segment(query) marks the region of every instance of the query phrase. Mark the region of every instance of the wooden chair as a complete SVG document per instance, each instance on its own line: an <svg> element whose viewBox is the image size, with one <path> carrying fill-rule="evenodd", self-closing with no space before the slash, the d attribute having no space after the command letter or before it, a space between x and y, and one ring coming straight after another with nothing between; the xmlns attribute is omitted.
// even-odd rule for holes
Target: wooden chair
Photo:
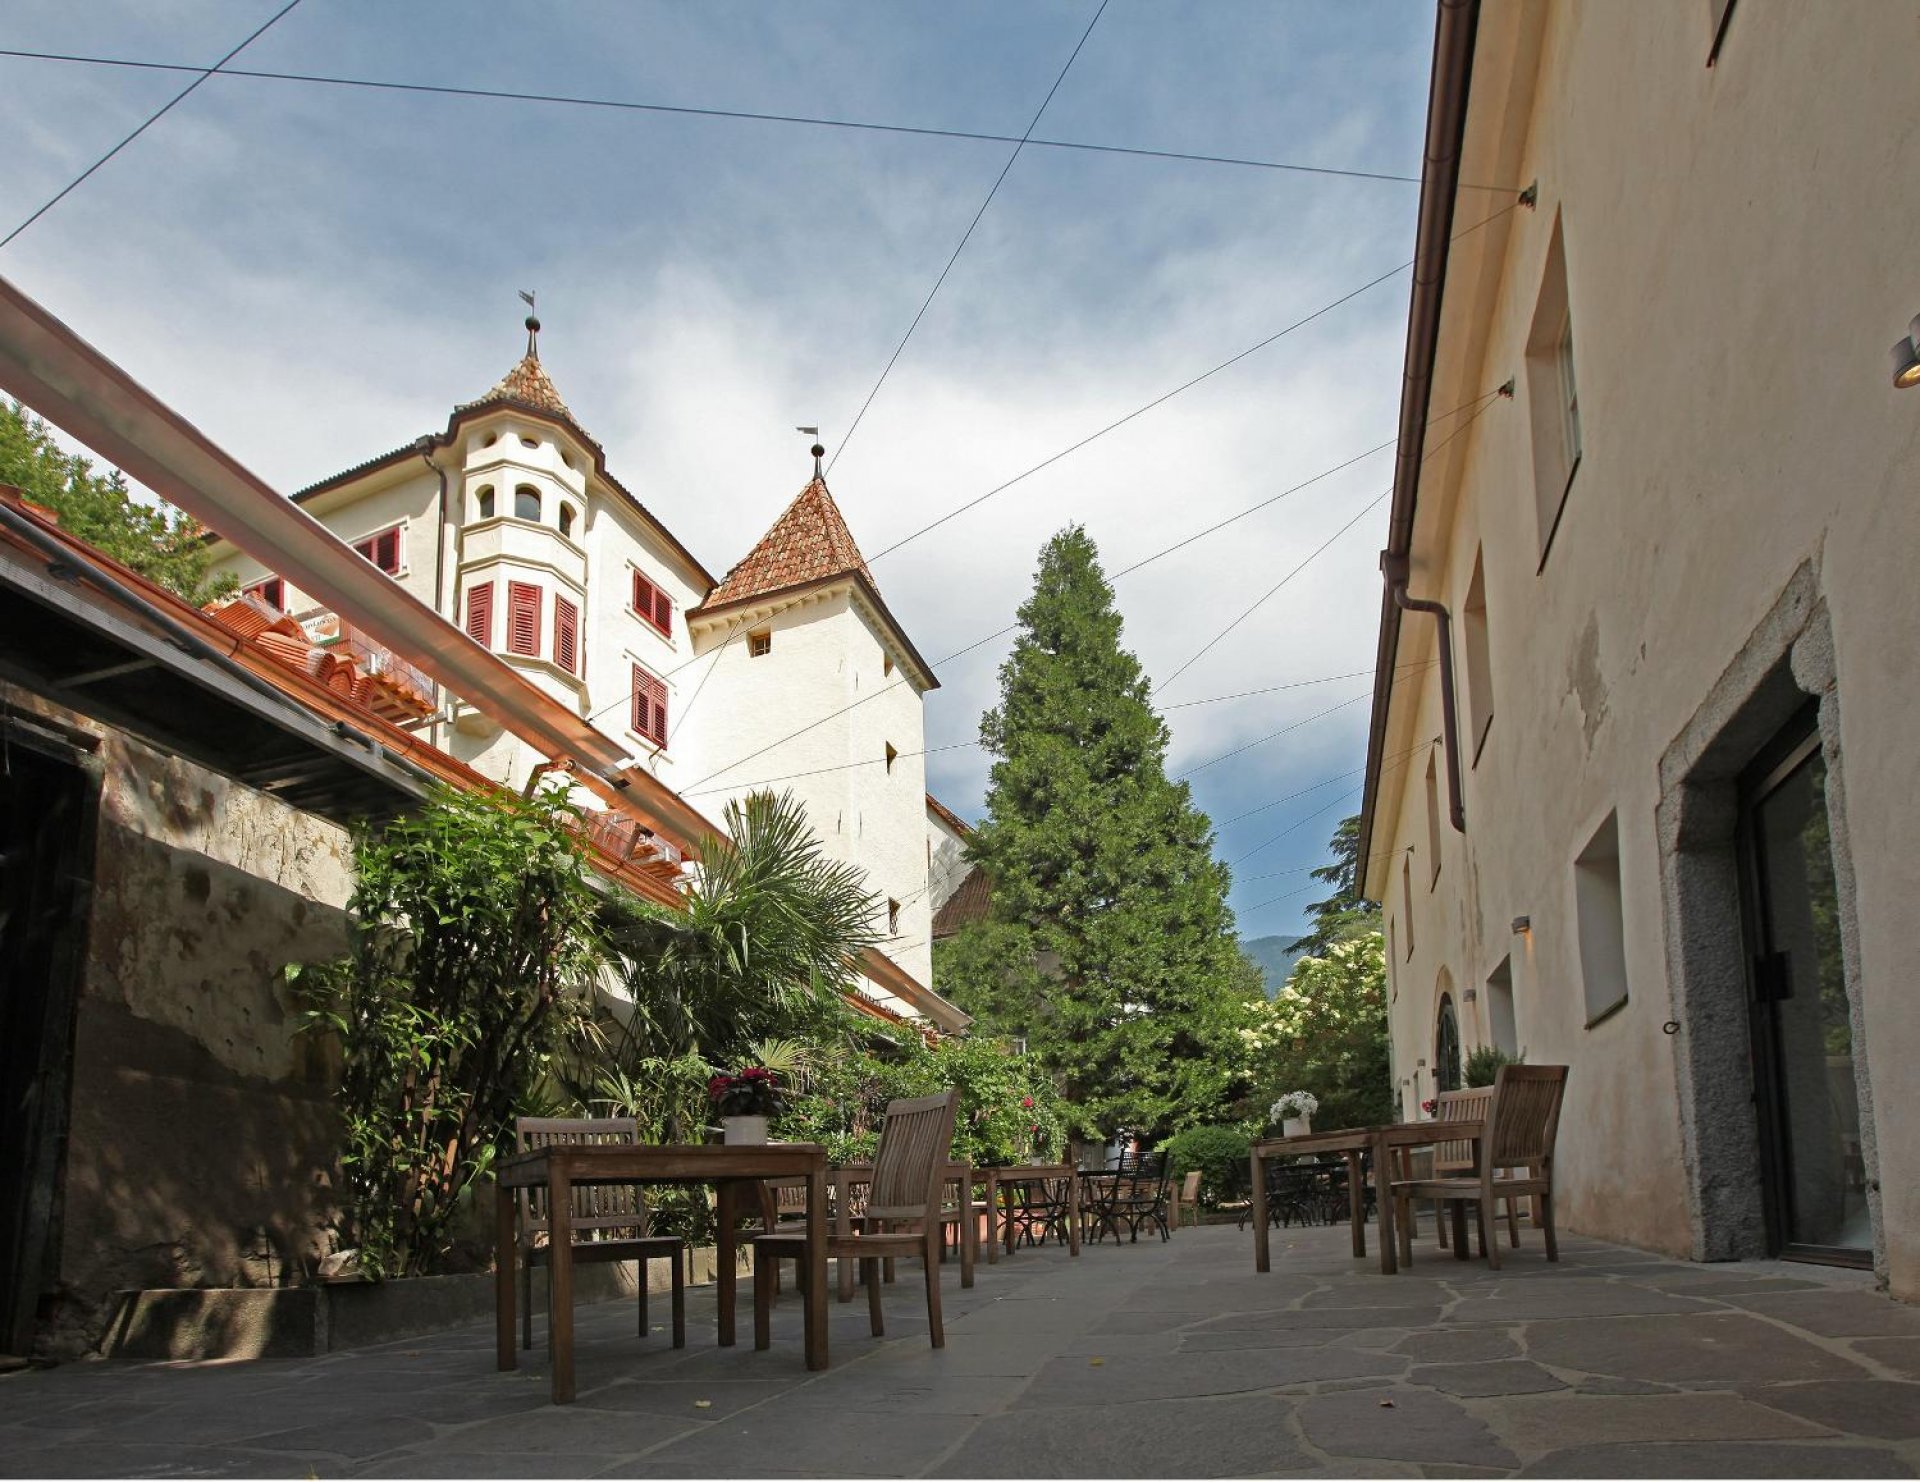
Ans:
<svg viewBox="0 0 1920 1482"><path fill-rule="evenodd" d="M1188 1224L1197 1228L1201 1222L1200 1198L1201 1172L1196 1169L1185 1174L1176 1194L1173 1213L1175 1227L1179 1227L1185 1212L1192 1213Z"/></svg>
<svg viewBox="0 0 1920 1482"><path fill-rule="evenodd" d="M1494 1088L1486 1086L1439 1093L1435 1099L1434 1121L1441 1123L1485 1120L1491 1103ZM1432 1150L1431 1176L1437 1178L1465 1177L1477 1172L1475 1143L1463 1140L1435 1144ZM1449 1246L1445 1205L1435 1200L1434 1209L1437 1242L1443 1250ZM1412 1231L1410 1221L1403 1227L1402 1250L1406 1251ZM1512 1233L1517 1247L1517 1227ZM1512 1201L1508 1201L1509 1215L1513 1210Z"/></svg>
<svg viewBox="0 0 1920 1482"><path fill-rule="evenodd" d="M828 1236L828 1258L857 1260L868 1291L872 1334L884 1336L880 1264L884 1258L919 1255L924 1263L931 1346L944 1347L939 1280L940 1255L944 1241L943 1193L957 1105L957 1090L935 1096L889 1103L875 1159L866 1208L854 1233ZM774 1267L778 1259L804 1257L805 1233L774 1232L754 1239L755 1347L762 1350L770 1347Z"/></svg>
<svg viewBox="0 0 1920 1482"><path fill-rule="evenodd" d="M1401 1257L1410 1263L1412 1246L1407 1236L1413 1199L1432 1199L1452 1206L1454 1255L1466 1260L1465 1205L1476 1204L1481 1250L1494 1270L1501 1268L1498 1238L1488 1239L1488 1221L1497 1217L1497 1200L1531 1195L1535 1200L1535 1216L1543 1228L1548 1261L1558 1261L1553 1209L1553 1154L1567 1074L1566 1066L1507 1065L1500 1068L1484 1118L1484 1131L1461 1142L1471 1144L1473 1171L1469 1174L1392 1182L1391 1191L1402 1226Z"/></svg>
<svg viewBox="0 0 1920 1482"><path fill-rule="evenodd" d="M672 1345L686 1347L683 1253L686 1244L680 1237L649 1235L644 1195L637 1185L576 1186L572 1191L572 1259L575 1264L633 1260L636 1264L639 1335L648 1334L648 1260L665 1259L671 1272ZM638 1123L633 1119L518 1118L515 1125L518 1149L525 1151L560 1144L636 1144ZM542 1187L520 1191L520 1220L522 1347L532 1347L532 1266L550 1265L547 1190Z"/></svg>

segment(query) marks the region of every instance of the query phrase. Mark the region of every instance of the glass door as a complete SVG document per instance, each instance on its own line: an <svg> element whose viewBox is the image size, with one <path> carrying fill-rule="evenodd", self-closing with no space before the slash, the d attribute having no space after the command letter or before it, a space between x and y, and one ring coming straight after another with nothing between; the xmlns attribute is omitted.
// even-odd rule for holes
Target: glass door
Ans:
<svg viewBox="0 0 1920 1482"><path fill-rule="evenodd" d="M1871 1251L1850 1016L1842 957L1825 791L1826 773L1814 716L1810 711L1774 744L1745 779L1742 791L1755 1076L1771 1242L1787 1257L1854 1265L1870 1265Z"/></svg>

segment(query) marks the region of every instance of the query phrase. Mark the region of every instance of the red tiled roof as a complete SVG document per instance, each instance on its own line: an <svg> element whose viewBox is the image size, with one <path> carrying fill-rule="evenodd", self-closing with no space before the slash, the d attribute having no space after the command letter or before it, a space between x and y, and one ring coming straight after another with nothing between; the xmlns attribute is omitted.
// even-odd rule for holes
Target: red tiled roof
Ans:
<svg viewBox="0 0 1920 1482"><path fill-rule="evenodd" d="M823 479L816 474L747 556L733 567L701 606L708 609L746 600L841 575L857 573L874 586L870 571Z"/></svg>
<svg viewBox="0 0 1920 1482"><path fill-rule="evenodd" d="M460 404L460 410L503 401L528 405L573 422L574 418L539 361L537 353L531 351L487 393L476 400Z"/></svg>
<svg viewBox="0 0 1920 1482"><path fill-rule="evenodd" d="M332 613L328 644L315 643L301 623L251 595L245 594L223 605L206 609L207 615L283 667L308 676L340 697L394 724L405 725L424 718L433 711L433 686L423 673L351 629L344 629Z"/></svg>
<svg viewBox="0 0 1920 1482"><path fill-rule="evenodd" d="M969 871L955 891L940 907L934 918L930 935L936 941L956 934L964 927L986 919L990 908L991 884L985 872L976 866Z"/></svg>
<svg viewBox="0 0 1920 1482"><path fill-rule="evenodd" d="M971 836L973 830L971 825L928 793L925 797L927 808L943 821L949 828L963 837Z"/></svg>

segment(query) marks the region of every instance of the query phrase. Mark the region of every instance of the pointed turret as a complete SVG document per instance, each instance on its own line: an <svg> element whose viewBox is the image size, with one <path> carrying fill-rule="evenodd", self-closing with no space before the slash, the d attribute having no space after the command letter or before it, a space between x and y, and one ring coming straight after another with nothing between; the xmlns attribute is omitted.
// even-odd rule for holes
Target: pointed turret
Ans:
<svg viewBox="0 0 1920 1482"><path fill-rule="evenodd" d="M496 402L516 402L559 417L577 427L578 423L540 363L538 349L539 319L530 312L524 322L528 334L527 349L522 359L486 394L472 401L460 404L460 411ZM532 306L532 296L523 291L521 297Z"/></svg>
<svg viewBox="0 0 1920 1482"><path fill-rule="evenodd" d="M857 574L878 592L870 571L819 469L819 454L817 450L815 475L745 558L733 567L703 605L710 609L845 575Z"/></svg>

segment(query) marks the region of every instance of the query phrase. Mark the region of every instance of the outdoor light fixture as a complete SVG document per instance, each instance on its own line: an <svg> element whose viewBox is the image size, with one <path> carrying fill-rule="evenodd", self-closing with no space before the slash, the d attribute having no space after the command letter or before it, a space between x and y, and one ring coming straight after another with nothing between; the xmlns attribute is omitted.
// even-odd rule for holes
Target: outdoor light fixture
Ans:
<svg viewBox="0 0 1920 1482"><path fill-rule="evenodd" d="M1511 930L1514 934L1521 934L1529 932L1531 927L1530 915L1520 915L1512 919Z"/></svg>
<svg viewBox="0 0 1920 1482"><path fill-rule="evenodd" d="M1903 389L1920 386L1920 348L1920 313L1911 321L1908 334L1893 345L1891 352L1893 367L1893 383L1896 388Z"/></svg>

